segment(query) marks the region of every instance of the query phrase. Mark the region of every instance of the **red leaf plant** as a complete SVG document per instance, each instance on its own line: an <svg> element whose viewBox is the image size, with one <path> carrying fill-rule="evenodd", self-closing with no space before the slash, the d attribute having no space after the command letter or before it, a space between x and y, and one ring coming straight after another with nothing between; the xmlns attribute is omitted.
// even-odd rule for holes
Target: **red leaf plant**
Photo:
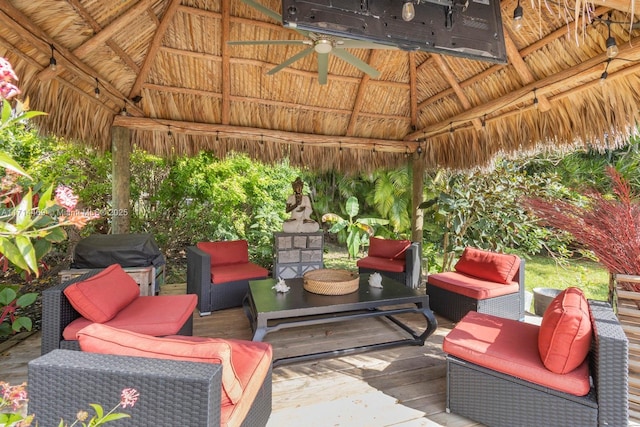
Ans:
<svg viewBox="0 0 640 427"><path fill-rule="evenodd" d="M559 199L523 198L522 204L549 226L569 232L577 242L593 252L601 263L613 274L640 275L640 200L632 193L629 183L612 167L608 167L606 171L612 182L613 195L604 195L594 190L583 193L588 203L581 205ZM625 290L640 291L640 284L619 283Z"/></svg>

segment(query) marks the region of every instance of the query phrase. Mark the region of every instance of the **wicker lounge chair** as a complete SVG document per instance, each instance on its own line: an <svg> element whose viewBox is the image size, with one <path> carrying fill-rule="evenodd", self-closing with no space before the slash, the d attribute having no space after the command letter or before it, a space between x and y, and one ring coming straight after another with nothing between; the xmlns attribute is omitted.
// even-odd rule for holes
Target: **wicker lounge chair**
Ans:
<svg viewBox="0 0 640 427"><path fill-rule="evenodd" d="M28 413L34 413L40 426L57 426L62 417L66 421L73 421L80 409L87 410L90 403L97 403L108 409L113 402L118 403L123 388L132 387L139 391L140 397L134 407L122 411L132 416L116 423L121 426L221 426L221 385L222 365L214 364L98 354L64 350L55 350L30 362L28 375L29 393ZM236 425L251 427L265 426L270 415L272 399L271 371L269 371L244 420Z"/></svg>
<svg viewBox="0 0 640 427"><path fill-rule="evenodd" d="M43 291L42 296L42 321L41 344L41 354L45 354L50 351L56 349L61 349L80 350L77 340L64 340L63 333L68 324L81 317L80 313L73 307L64 293L65 289L72 284L86 280L94 276L104 269L94 269L83 275L79 276ZM169 331L164 335L192 335L193 321L193 316L189 315L179 331ZM148 296L140 298L159 298L161 297Z"/></svg>
<svg viewBox="0 0 640 427"><path fill-rule="evenodd" d="M524 308L525 292L525 261L512 255L496 254L485 251L474 251L487 254L503 259L507 257L514 259L516 263L513 273L513 279L509 279L502 283L496 283L479 275L490 269L484 270L479 263L476 267L478 276L462 273L455 271L428 275L426 291L430 298L430 306L432 310L450 320L457 322L461 319L470 311L489 314L511 319L524 320L525 312ZM493 287L497 289L503 288L505 282L518 284L512 292L501 295L479 298L475 296L465 295L465 286L475 290L482 290L484 286Z"/></svg>
<svg viewBox="0 0 640 427"><path fill-rule="evenodd" d="M593 317L594 334L589 359L589 370L593 380L590 392L582 397L557 391L465 361L457 357L447 355L447 411L455 413L493 427L532 426L562 427L571 425L584 427L595 426L628 426L628 341L609 304L602 302L589 301Z"/></svg>
<svg viewBox="0 0 640 427"><path fill-rule="evenodd" d="M378 273L402 283L411 288L417 288L420 283L421 271L421 252L419 243L406 240L399 240L371 238L367 256L358 260L357 263L359 274L365 274Z"/></svg>

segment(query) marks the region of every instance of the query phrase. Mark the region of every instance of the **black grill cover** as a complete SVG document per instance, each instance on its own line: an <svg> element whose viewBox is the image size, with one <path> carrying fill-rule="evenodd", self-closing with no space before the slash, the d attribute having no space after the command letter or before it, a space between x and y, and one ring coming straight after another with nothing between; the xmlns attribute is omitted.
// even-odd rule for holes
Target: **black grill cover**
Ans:
<svg viewBox="0 0 640 427"><path fill-rule="evenodd" d="M79 269L94 268L104 268L116 263L124 268L131 267L145 267L153 265L155 267L165 264L164 257L151 234L94 234L78 242L74 252L74 260L70 267Z"/></svg>

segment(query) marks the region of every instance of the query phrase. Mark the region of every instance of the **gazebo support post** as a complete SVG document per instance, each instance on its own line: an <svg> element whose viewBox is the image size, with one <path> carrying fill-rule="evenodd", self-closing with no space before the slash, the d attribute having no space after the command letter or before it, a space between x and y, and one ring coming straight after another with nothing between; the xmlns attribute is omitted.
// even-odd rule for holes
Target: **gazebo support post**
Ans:
<svg viewBox="0 0 640 427"><path fill-rule="evenodd" d="M425 169L425 162L421 155L414 155L412 162L412 217L411 231L412 229L411 241L420 243L420 258L422 262L423 222L424 218L423 211L419 207L423 200L423 180ZM420 273L424 277L427 272L425 271Z"/></svg>
<svg viewBox="0 0 640 427"><path fill-rule="evenodd" d="M112 127L112 203L110 215L111 215L111 233L114 234L130 233L130 174L131 132L128 128L117 127Z"/></svg>

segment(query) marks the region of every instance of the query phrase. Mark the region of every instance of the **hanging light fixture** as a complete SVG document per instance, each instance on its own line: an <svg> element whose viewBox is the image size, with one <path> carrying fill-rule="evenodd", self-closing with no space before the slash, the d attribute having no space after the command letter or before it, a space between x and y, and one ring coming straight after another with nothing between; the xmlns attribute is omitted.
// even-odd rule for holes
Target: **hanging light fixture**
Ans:
<svg viewBox="0 0 640 427"><path fill-rule="evenodd" d="M611 58L609 58L608 60L607 58L605 69L601 75L600 80L600 84L604 84L605 83L608 76L608 67L611 61Z"/></svg>
<svg viewBox="0 0 640 427"><path fill-rule="evenodd" d="M513 26L515 31L519 31L522 28L523 24L523 9L520 3L520 0L518 0L517 6L514 10L513 15Z"/></svg>
<svg viewBox="0 0 640 427"><path fill-rule="evenodd" d="M52 71L56 71L57 67L57 62L54 55L55 48L53 44L50 44L51 52L51 54L49 66Z"/></svg>
<svg viewBox="0 0 640 427"><path fill-rule="evenodd" d="M619 51L617 45L615 38L611 35L611 21L607 19L606 23L608 28L608 37L606 40L606 51L607 57L611 59L612 58L616 57Z"/></svg>
<svg viewBox="0 0 640 427"><path fill-rule="evenodd" d="M415 16L415 7L414 2L411 0L409 1L405 1L402 8L402 19L407 22L413 20Z"/></svg>

